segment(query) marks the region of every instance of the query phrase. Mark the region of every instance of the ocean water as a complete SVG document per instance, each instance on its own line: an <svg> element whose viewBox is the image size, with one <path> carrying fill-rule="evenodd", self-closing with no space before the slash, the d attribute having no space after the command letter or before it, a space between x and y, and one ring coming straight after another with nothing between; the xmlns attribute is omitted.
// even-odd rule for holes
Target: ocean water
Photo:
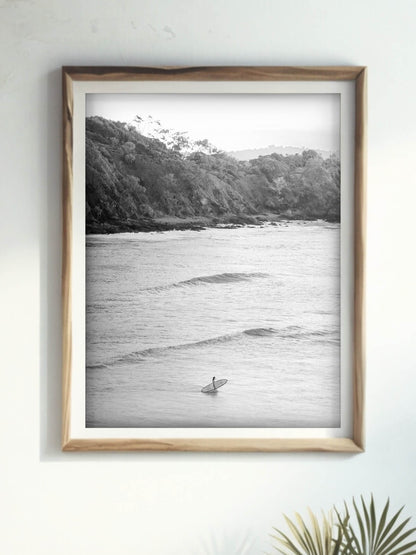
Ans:
<svg viewBox="0 0 416 555"><path fill-rule="evenodd" d="M338 427L340 422L339 225L322 222L291 222L233 229L209 229L202 231L177 231L87 236L87 305L86 418L88 427ZM213 394L201 394L201 388L211 382L213 376L229 382Z"/></svg>

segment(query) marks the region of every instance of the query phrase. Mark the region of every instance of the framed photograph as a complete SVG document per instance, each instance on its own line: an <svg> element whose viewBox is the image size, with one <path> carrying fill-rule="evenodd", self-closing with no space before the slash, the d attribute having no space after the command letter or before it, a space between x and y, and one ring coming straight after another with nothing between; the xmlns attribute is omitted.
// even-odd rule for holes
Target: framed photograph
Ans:
<svg viewBox="0 0 416 555"><path fill-rule="evenodd" d="M361 452L364 448L364 290L366 119L366 67L63 67L63 450L306 451Z"/></svg>

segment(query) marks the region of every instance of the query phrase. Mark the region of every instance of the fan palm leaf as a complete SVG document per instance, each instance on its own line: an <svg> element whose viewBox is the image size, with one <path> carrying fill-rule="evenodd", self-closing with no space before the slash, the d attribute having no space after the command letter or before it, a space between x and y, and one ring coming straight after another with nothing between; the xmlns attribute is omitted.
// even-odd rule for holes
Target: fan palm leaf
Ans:
<svg viewBox="0 0 416 555"><path fill-rule="evenodd" d="M313 512L309 508L309 514L310 524L307 524L299 514L295 513L296 523L284 515L285 520L291 533L290 537L279 529L274 528L276 535L271 536L278 544L273 546L281 555L341 555L342 539L343 535L341 526L334 524L334 518L332 510L328 515L322 514L321 523Z"/></svg>
<svg viewBox="0 0 416 555"><path fill-rule="evenodd" d="M342 555L416 555L416 540L405 543L405 540L415 532L416 528L405 529L410 519L406 519L399 524L397 522L403 507L390 518L388 514L390 503L388 499L379 519L377 521L374 499L371 495L370 504L366 503L361 495L361 507L353 498L353 512L354 524L347 506L345 504L346 517L342 517L335 508L335 510L343 537L343 541L341 551Z"/></svg>

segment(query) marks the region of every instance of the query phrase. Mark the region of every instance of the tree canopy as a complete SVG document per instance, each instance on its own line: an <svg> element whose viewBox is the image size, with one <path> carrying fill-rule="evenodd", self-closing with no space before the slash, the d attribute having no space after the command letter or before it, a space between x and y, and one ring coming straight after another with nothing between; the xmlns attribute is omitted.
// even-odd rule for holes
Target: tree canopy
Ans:
<svg viewBox="0 0 416 555"><path fill-rule="evenodd" d="M331 221L340 221L340 164L337 156L333 155L324 160L316 151L306 150L301 154L287 155L273 154L246 161L239 161L216 148L205 139L190 141L186 134L166 129L158 122L152 124L152 131L146 136L141 130L144 120L138 115L135 126L98 117L86 118L86 206L87 230L109 230L108 223L137 221L167 216L220 218L229 215L252 215L269 213L292 219L325 219Z"/></svg>

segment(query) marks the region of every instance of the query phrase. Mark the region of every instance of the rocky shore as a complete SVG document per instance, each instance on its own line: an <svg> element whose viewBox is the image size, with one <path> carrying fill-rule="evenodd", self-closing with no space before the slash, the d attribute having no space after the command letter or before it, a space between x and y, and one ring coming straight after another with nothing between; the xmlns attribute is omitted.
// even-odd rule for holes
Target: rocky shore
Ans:
<svg viewBox="0 0 416 555"><path fill-rule="evenodd" d="M324 159L316 151L306 150L302 154L286 155L273 154L246 161L240 161L219 151L211 154L199 150L185 154L122 123L95 117L86 119L86 233L144 232L189 229L196 230L219 225L228 226L257 225L264 220L317 220L340 221L340 164L337 155Z"/></svg>
<svg viewBox="0 0 416 555"><path fill-rule="evenodd" d="M312 221L316 218L301 217L296 215L286 213L281 215L271 214L245 215L228 215L221 217L192 217L182 218L170 216L155 218L126 219L122 220L113 219L103 223L87 223L86 230L86 234L107 234L133 232L160 232L172 230L189 230L200 231L207 228L212 228L219 227L228 229L232 229L244 226L260 226L266 223L273 223L296 220L303 221Z"/></svg>

